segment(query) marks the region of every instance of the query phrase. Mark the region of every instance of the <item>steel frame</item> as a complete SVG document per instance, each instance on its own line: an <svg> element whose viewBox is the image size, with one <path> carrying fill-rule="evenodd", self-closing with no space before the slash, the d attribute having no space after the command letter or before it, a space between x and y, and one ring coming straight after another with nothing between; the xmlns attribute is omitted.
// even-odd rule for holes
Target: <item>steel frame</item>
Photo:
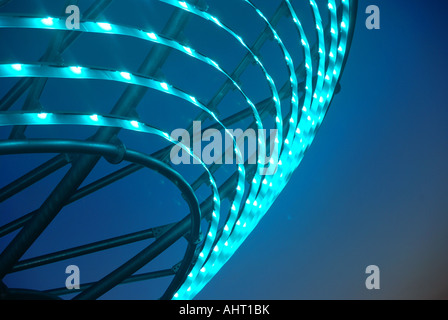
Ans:
<svg viewBox="0 0 448 320"><path fill-rule="evenodd" d="M25 138L26 126L14 126L8 141L0 141L0 155L26 153L56 153L60 154L0 189L0 202L4 201L67 165L72 165L67 173L40 208L0 228L0 237L21 229L0 256L0 279L11 273L148 239L154 238L154 228L30 259L19 261L26 251L64 207L144 168L155 170L173 182L183 193L190 209L190 214L175 225L166 226L167 231L136 256L96 283L84 284L75 299L97 299L116 285L161 277L174 276L173 281L160 299L171 299L185 280L198 253L200 220L210 218L213 199L209 198L199 204L194 192L203 184L209 182L206 172L190 185L167 164L170 148L165 148L149 156L130 150L115 142L120 128L100 128L89 141L59 140L29 140ZM24 93L29 92L22 111L39 110L38 102L46 83L47 78L23 78L0 100L0 111L7 111ZM137 275L135 273L182 237L188 239L188 248L180 264L171 269ZM112 110L111 115L127 117L135 113L139 103L148 89L130 84ZM66 287L40 292L7 288L2 282L0 297L10 299L48 299L71 293ZM40 61L45 62L55 61L82 33L57 31L52 43ZM172 49L162 46L155 46L144 60L138 72L151 77L163 65ZM115 163L127 160L130 164L82 188L80 186L102 157ZM177 39L191 15L177 8L162 32L167 38ZM85 20L94 20L111 4L113 0L97 0L85 14ZM233 175L218 187L221 198L233 198L238 175ZM214 111L232 87L232 82L227 80L206 106ZM255 105L262 119L270 116L275 103L269 98ZM250 49L257 52L272 36L267 26ZM245 109L221 121L227 126L251 115L251 109ZM231 74L232 78L239 78L252 60L248 53ZM286 13L286 6L283 2L269 21L274 27ZM292 93L286 81L279 92L282 99L291 97ZM351 0L351 25L355 26L357 6L357 1ZM347 49L341 72L344 68L353 36L353 26L349 33ZM254 166L246 165L248 182L252 180L255 174ZM297 75L303 74L305 67L305 61L295 69ZM195 120L203 120L210 116L202 111ZM311 50L313 56L317 55L319 47L317 42ZM201 1L191 0L189 4L203 5ZM214 172L220 167L212 164L209 171ZM202 131L212 128L222 129L215 123ZM303 92L307 84L301 83L298 88ZM287 125L290 114L283 119ZM1 7L10 1L1 1ZM328 25L325 33L331 32Z"/></svg>

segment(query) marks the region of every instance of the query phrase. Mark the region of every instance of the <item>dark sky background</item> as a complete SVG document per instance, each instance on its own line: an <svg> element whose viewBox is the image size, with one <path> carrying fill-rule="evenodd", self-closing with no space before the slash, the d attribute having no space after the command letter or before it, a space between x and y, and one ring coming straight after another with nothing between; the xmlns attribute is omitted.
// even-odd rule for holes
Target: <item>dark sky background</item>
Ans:
<svg viewBox="0 0 448 320"><path fill-rule="evenodd" d="M357 25L348 62L341 81L342 91L336 96L316 139L289 183L252 234L231 259L197 297L197 299L448 299L448 256L448 198L446 194L448 181L448 109L445 101L448 47L444 30L448 6L444 1L400 0L360 1ZM52 246L57 249L114 235L147 223L148 212L161 212L173 219L182 217L186 210L176 190L148 171L130 178L72 206L52 224L49 232L26 254L30 256L45 253ZM27 272L11 275L6 284L49 288L65 286L65 266L72 263L80 265L82 281L90 281L114 268L108 261L118 262L105 252L93 264L81 259L60 263L37 276ZM113 84L93 90L86 84L42 97L51 111L53 101L71 92L71 100L66 106L81 105L89 111L101 103L108 109L116 101L123 86ZM7 212L4 223L37 208L50 188L63 174L65 169L18 198L1 204L0 211ZM129 55L129 64L123 67L132 69L141 61L147 48L140 54L138 42L129 42L129 47L118 46L119 54L95 57L86 63L116 66L122 63L122 55ZM6 181L48 158L33 155L32 161L23 161L24 156L0 158L1 169ZM25 51L26 43L19 43L14 48L12 36L1 29L2 62L31 58L18 54L18 47ZM144 284L121 287L103 297L108 298L140 298L149 288ZM366 30L364 9L373 3L381 8L381 30ZM381 290L368 291L365 287L365 268L370 265L378 265L381 271ZM163 75L194 92L202 84L166 68ZM182 126L173 119L166 119L163 112L149 110L144 116L151 116L157 125L165 125L170 130ZM222 83L222 78L209 78L206 69L197 72L205 79L211 90L202 89L200 99L207 100L209 94ZM89 55L80 45L67 53L66 61L78 61ZM130 257L145 245L140 244L130 248L113 251L124 259ZM163 20L164 15L151 12L147 18L140 10L135 10L137 20ZM160 93L145 97L147 103L170 105ZM100 168L91 175L88 180L110 171L113 167L102 162ZM183 69L183 74L190 74L201 67L193 63ZM15 80L1 81L1 93L6 92ZM245 14L234 8L235 21L241 21ZM261 99L266 94L257 90L255 81L248 89L258 93ZM124 223L121 216L112 212L124 213L133 218ZM239 57L236 53L223 62L230 64ZM151 222L163 224L163 219L156 214ZM66 236L68 231L72 236L55 242L53 237ZM73 93L82 89L92 94L83 96ZM69 223L70 229L57 229L59 224ZM166 285L165 280L157 280L154 287ZM195 116L195 112L183 111L186 118ZM134 144L150 143L135 137ZM247 22L248 33L245 38L250 39L252 30ZM179 244L172 251L182 252L183 247ZM32 7L21 7L17 0L19 9L33 11ZM0 241L2 249L10 236ZM182 57L175 53L169 62ZM255 2L269 7L265 0ZM171 260L163 258L160 267ZM17 158L24 164L17 169ZM151 197L151 203L144 202L146 196ZM152 8L154 0L144 5ZM109 10L121 11L118 5ZM17 10L12 1L10 10ZM8 131L2 130L2 140ZM93 220L91 210L99 220ZM159 261L150 267L159 267ZM98 41L97 37L85 41ZM204 49L209 42L203 40ZM259 34L255 27L252 34Z"/></svg>
<svg viewBox="0 0 448 320"><path fill-rule="evenodd" d="M446 79L448 50L443 29L448 9L448 4L438 1L361 1L357 26L348 64L341 82L343 90L336 97L316 140L288 185L249 239L198 298L225 299L231 298L246 299L448 299L447 257L448 233L448 138L446 93L448 88ZM378 265L381 271L381 290L368 292L365 287L365 268L371 264ZM381 30L368 31L365 25L365 8L372 3L381 8Z"/></svg>

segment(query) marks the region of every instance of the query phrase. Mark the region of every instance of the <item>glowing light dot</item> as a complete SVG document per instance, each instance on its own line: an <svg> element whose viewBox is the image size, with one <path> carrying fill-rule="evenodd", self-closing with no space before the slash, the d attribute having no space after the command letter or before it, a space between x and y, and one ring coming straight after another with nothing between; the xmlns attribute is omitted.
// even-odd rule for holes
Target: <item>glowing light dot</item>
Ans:
<svg viewBox="0 0 448 320"><path fill-rule="evenodd" d="M122 77L127 80L129 80L127 81L131 80L131 74L127 72L122 72L120 73L121 77Z"/></svg>
<svg viewBox="0 0 448 320"><path fill-rule="evenodd" d="M112 30L112 26L108 23L102 23L100 22L96 24L102 29L106 31L110 31Z"/></svg>
<svg viewBox="0 0 448 320"><path fill-rule="evenodd" d="M37 116L39 119L44 120L47 118L48 114L46 113L39 113Z"/></svg>
<svg viewBox="0 0 448 320"><path fill-rule="evenodd" d="M11 66L14 70L19 71L23 70L22 69L22 65L20 64L14 64Z"/></svg>
<svg viewBox="0 0 448 320"><path fill-rule="evenodd" d="M81 74L82 72L82 67L74 66L72 67L70 67L70 69L73 73L77 74Z"/></svg>
<svg viewBox="0 0 448 320"><path fill-rule="evenodd" d="M47 26L51 26L55 23L54 22L53 18L49 17L45 18L40 21L45 25Z"/></svg>
<svg viewBox="0 0 448 320"><path fill-rule="evenodd" d="M98 115L94 114L96 115L91 115L90 118L91 120L97 122L99 120Z"/></svg>
<svg viewBox="0 0 448 320"><path fill-rule="evenodd" d="M139 122L134 120L129 122L131 123L130 124L135 128L139 128L140 126Z"/></svg>
<svg viewBox="0 0 448 320"><path fill-rule="evenodd" d="M160 83L160 85L164 90L168 90L168 84L166 83Z"/></svg>
<svg viewBox="0 0 448 320"><path fill-rule="evenodd" d="M148 37L153 40L157 40L157 35L154 33L147 33Z"/></svg>

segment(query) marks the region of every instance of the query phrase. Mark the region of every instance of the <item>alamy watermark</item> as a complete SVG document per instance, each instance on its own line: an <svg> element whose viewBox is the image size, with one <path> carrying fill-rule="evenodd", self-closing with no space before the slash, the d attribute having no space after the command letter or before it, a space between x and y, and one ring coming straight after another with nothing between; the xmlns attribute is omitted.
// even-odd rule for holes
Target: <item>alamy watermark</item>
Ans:
<svg viewBox="0 0 448 320"><path fill-rule="evenodd" d="M199 164L202 162L207 165L216 164L251 164L260 166L259 175L274 175L278 169L279 161L279 152L278 147L279 143L278 130L274 129L269 130L269 137L267 136L268 130L264 129L255 130L250 128L244 131L240 129L227 129L222 131L215 129L208 129L202 132L202 123L199 121L193 121L192 134L188 131L184 129L176 129L171 134L171 138L178 142L171 150L170 155L170 160L174 165L187 164ZM195 157L191 156L187 149L191 149Z"/></svg>
<svg viewBox="0 0 448 320"><path fill-rule="evenodd" d="M199 159L207 165L216 164L257 164L260 166L259 175L275 175L279 163L278 134L277 130L271 130L270 134L271 140L269 151L269 156L267 156L266 148L267 144L265 139L267 133L266 130L261 130L247 129L244 133L241 129L233 130L225 130L224 138L220 130L214 129L209 129L202 133L200 122L193 122L193 140L189 131L182 129L174 130L171 135L173 139L179 142L176 146L172 148L170 155L171 162L175 165L184 164L197 164L201 163ZM81 15L79 7L75 5L71 5L66 8L66 14L70 15L66 18L66 28L70 30L79 30ZM367 18L365 23L368 30L380 29L380 11L377 5L369 5L366 9ZM184 148L193 150L195 157L192 157ZM209 143L203 148L202 143ZM237 148L233 147L236 140ZM242 154L234 155L239 152Z"/></svg>
<svg viewBox="0 0 448 320"><path fill-rule="evenodd" d="M366 269L366 274L369 274L365 282L366 288L369 290L380 290L380 270L378 266L374 265L369 265Z"/></svg>
<svg viewBox="0 0 448 320"><path fill-rule="evenodd" d="M81 16L79 7L76 5L69 5L66 9L66 13L70 16L66 19L66 28L69 30L80 30L80 18ZM371 30L375 29L376 30L380 30L380 10L378 6L374 5L369 5L366 9L365 13L369 15L366 20L365 24L367 29Z"/></svg>
<svg viewBox="0 0 448 320"><path fill-rule="evenodd" d="M66 267L65 273L70 275L66 278L65 286L66 285L67 290L79 290L80 288L80 270L78 266L74 265L70 265Z"/></svg>

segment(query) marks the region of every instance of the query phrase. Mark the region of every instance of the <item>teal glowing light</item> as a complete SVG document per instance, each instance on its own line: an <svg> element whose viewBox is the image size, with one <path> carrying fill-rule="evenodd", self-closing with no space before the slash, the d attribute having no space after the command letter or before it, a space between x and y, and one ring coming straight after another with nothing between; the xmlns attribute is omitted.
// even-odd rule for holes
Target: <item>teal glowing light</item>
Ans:
<svg viewBox="0 0 448 320"><path fill-rule="evenodd" d="M78 75L82 73L82 67L75 66L77 67L70 67L70 69L73 73L78 74Z"/></svg>
<svg viewBox="0 0 448 320"><path fill-rule="evenodd" d="M167 83L160 83L160 86L166 91L168 91L169 88Z"/></svg>
<svg viewBox="0 0 448 320"><path fill-rule="evenodd" d="M22 65L20 64L15 64L11 65L12 68L17 71L21 71L22 69Z"/></svg>
<svg viewBox="0 0 448 320"><path fill-rule="evenodd" d="M41 21L44 25L49 26L53 26L54 22L53 18L49 17L42 19Z"/></svg>
<svg viewBox="0 0 448 320"><path fill-rule="evenodd" d="M282 53L282 62L287 67L290 111L285 119L281 105L282 97L278 84L268 72L257 52L253 51L240 35L222 21L208 12L185 1L169 0L159 1L203 20L229 35L234 42L240 46L263 75L270 92L269 100L272 104L272 120L278 132L275 142L280 152L277 170L272 176L266 177L258 173L264 166L258 161L254 175L247 176L241 153L235 140L233 139L235 154L240 164L236 166L237 182L232 189L235 194L226 213L222 210L220 192L213 174L203 162L188 147L181 144L182 149L199 162L208 176L213 197L212 205L202 215L210 217L194 264L189 271L187 278L174 295L173 299L192 299L212 278L232 256L245 240L268 210L286 184L293 171L297 168L314 139L327 111L340 77L348 48L349 31L353 28L350 13L354 0L328 0L328 5L324 7L329 19L329 29L323 26L320 9L314 0L309 1L314 20L311 30L313 38L318 37L314 49L293 5L291 0L283 0L291 22L297 32L296 42L301 52L302 64L297 62L293 54L287 48L276 29L257 6L249 0L241 0L257 14L257 18L263 23ZM38 77L85 80L89 79L119 82L141 86L177 97L202 110L229 136L231 136L218 113L211 110L192 94L184 91L161 79L147 77L137 74L98 67L78 66L67 67L62 64L28 63L18 63L12 64L0 64L0 77ZM84 33L127 36L171 48L191 58L206 64L227 78L228 82L246 101L258 130L263 128L263 122L258 109L244 89L232 75L232 70L228 70L210 57L201 54L196 48L190 47L156 33L106 22L84 21L80 23ZM154 134L174 144L169 134L136 120L103 115L89 114L41 113L0 113L0 126L13 125L79 125L109 127L118 127L136 132ZM64 30L64 26L51 17L41 18L0 16L0 28L30 28ZM265 139L260 139L260 150L266 150ZM297 70L300 65L302 69L299 78ZM300 93L300 86L306 89ZM275 164L271 157L270 163ZM315 74L319 75L313 80Z"/></svg>
<svg viewBox="0 0 448 320"><path fill-rule="evenodd" d="M156 34L154 33L147 33L148 37L153 40L157 40L158 38Z"/></svg>
<svg viewBox="0 0 448 320"><path fill-rule="evenodd" d="M129 80L127 81L131 80L131 74L127 72L122 72L120 73L121 77L122 77L126 80Z"/></svg>
<svg viewBox="0 0 448 320"><path fill-rule="evenodd" d="M112 30L112 26L110 25L112 24L99 22L97 23L99 27L105 31L110 31Z"/></svg>
<svg viewBox="0 0 448 320"><path fill-rule="evenodd" d="M137 129L140 128L140 125L138 121L133 120L131 121L130 122L131 126Z"/></svg>

